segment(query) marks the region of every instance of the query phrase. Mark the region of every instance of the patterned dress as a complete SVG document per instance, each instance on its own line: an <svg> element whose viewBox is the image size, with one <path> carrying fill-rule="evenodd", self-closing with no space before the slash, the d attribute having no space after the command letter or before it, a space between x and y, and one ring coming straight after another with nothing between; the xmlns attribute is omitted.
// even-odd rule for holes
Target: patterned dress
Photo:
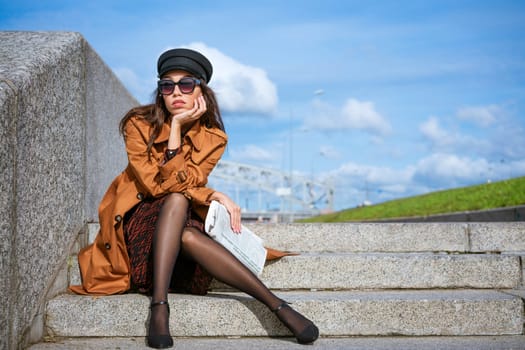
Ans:
<svg viewBox="0 0 525 350"><path fill-rule="evenodd" d="M124 233L130 262L131 282L131 291L135 291L146 294L151 294L152 290L153 263L152 242L158 217L166 196L158 198L146 199L137 205L127 213L124 222ZM190 294L205 295L213 279L211 275L201 266L191 259L186 257L179 253L173 272L169 292ZM196 228L204 233L204 224L190 209L188 213L188 218L186 222L186 226Z"/></svg>

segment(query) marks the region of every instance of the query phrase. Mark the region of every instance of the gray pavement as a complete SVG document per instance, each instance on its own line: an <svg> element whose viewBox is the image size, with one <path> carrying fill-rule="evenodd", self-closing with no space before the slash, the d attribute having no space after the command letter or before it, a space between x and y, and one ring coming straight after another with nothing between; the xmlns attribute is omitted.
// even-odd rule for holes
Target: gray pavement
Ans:
<svg viewBox="0 0 525 350"><path fill-rule="evenodd" d="M444 337L361 337L339 338L322 338L312 345L300 345L290 338L238 338L234 339L222 338L175 338L175 346L171 349L180 350L249 350L254 349L277 350L312 349L335 350L458 350L468 349L485 350L525 350L525 336L487 336L465 337ZM44 350L55 349L82 350L125 349L129 350L150 349L146 346L144 337L135 338L97 338L67 339L54 342L41 343L31 346L26 350Z"/></svg>

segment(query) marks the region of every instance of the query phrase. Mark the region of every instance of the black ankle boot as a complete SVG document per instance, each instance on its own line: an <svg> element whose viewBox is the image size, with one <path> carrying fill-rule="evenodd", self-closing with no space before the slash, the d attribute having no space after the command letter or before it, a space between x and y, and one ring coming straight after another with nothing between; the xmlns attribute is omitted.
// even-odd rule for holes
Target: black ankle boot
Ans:
<svg viewBox="0 0 525 350"><path fill-rule="evenodd" d="M160 349L165 348L169 348L173 346L173 340L169 333L166 335L150 335L151 330L151 326L150 324L150 329L148 333L147 340L147 345L150 347ZM169 313L170 315L169 305L167 301L161 301L157 302L152 302L150 306L150 310L157 306L166 305L168 309L168 321L169 319ZM151 319L150 322L151 323Z"/></svg>
<svg viewBox="0 0 525 350"><path fill-rule="evenodd" d="M281 321L293 334L296 338L299 344L310 344L314 342L319 336L319 331L316 325L311 321L307 319L302 315L289 306L287 302L284 302L272 311ZM307 325L301 329L296 329L290 325L284 317L284 315L280 315L280 311L284 309L288 309L297 316L305 320Z"/></svg>

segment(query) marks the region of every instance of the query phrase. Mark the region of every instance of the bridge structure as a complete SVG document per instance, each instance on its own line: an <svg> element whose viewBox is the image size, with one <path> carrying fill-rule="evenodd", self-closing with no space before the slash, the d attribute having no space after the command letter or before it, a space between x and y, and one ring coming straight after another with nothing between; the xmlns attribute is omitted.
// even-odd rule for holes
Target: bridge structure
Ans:
<svg viewBox="0 0 525 350"><path fill-rule="evenodd" d="M299 174L291 172L287 173L282 171L239 163L221 160L215 168L210 177L210 185L230 195L242 208L242 221L251 221L290 222L295 219L313 216L333 211L333 204L334 188L329 182L315 181ZM241 198L241 193L245 198L244 203Z"/></svg>

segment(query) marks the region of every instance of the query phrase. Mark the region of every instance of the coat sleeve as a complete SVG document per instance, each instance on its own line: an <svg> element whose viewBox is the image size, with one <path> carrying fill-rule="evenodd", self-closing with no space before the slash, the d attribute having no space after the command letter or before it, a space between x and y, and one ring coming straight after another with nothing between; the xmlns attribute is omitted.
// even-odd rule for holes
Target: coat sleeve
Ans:
<svg viewBox="0 0 525 350"><path fill-rule="evenodd" d="M197 149L189 141L185 141L177 155L169 161L164 163L162 154L153 154L148 158L147 151L147 138L143 131L131 120L126 126L126 149L128 156L129 166L142 188L153 196L157 196L172 192L184 193L190 199L205 203L214 191L205 187L209 175L224 152L226 144L226 139L203 129L203 140L201 149Z"/></svg>

